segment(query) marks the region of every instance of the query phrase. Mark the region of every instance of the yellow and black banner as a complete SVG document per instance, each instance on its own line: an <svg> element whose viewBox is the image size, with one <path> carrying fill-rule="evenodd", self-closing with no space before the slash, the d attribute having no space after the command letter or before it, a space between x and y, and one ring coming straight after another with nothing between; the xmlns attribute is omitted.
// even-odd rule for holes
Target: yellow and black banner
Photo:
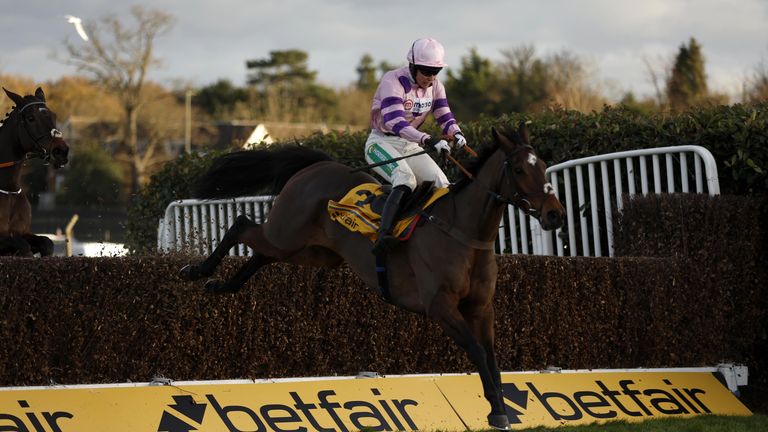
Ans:
<svg viewBox="0 0 768 432"><path fill-rule="evenodd" d="M275 382L192 382L167 385L135 385L14 388L0 389L0 431L37 432L143 431L162 432L214 431L218 432L271 431L279 432L332 431L346 432L363 429L375 431L422 430L462 431L486 429L489 407L483 395L478 375L427 376L283 380ZM509 373L502 375L507 413L513 428L519 429L541 425L556 426L616 420L640 421L651 418L708 414L751 415L750 411L710 372L604 372L600 373Z"/></svg>

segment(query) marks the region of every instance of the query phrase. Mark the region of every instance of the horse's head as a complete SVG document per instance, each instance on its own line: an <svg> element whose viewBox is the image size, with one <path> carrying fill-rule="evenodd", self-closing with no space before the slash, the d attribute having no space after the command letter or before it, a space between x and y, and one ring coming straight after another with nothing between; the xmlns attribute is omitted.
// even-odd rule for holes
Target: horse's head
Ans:
<svg viewBox="0 0 768 432"><path fill-rule="evenodd" d="M38 87L34 95L22 96L3 88L8 96L15 104L15 108L11 115L15 114L18 128L19 145L22 152L51 162L56 169L68 163L69 148L61 133L56 127L56 114L47 107L43 90Z"/></svg>
<svg viewBox="0 0 768 432"><path fill-rule="evenodd" d="M493 129L492 133L495 141L505 154L505 159L501 183L500 195L505 197L507 201L521 209L527 214L540 220L542 228L549 230L556 229L562 226L565 212L563 207L556 195L552 186L545 177L546 164L537 157L529 141L529 136L527 128L523 122L516 133L508 137Z"/></svg>

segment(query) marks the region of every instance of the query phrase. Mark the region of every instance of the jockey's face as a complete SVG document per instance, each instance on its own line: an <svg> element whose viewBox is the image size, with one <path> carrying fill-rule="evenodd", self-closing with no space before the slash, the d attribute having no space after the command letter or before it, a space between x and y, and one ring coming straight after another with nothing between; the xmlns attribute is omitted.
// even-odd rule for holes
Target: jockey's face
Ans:
<svg viewBox="0 0 768 432"><path fill-rule="evenodd" d="M427 75L417 68L416 75L415 79L417 84L422 88L429 88L436 79L437 75Z"/></svg>

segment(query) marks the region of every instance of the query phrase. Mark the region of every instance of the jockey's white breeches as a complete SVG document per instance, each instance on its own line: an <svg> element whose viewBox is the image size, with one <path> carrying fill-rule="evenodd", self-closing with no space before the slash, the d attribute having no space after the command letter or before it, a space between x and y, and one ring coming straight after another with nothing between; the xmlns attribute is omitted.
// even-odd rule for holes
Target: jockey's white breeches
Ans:
<svg viewBox="0 0 768 432"><path fill-rule="evenodd" d="M449 182L445 174L433 159L427 154L422 154L373 168L376 173L395 186L406 185L413 191L419 183L426 181L433 181L435 187L440 188L449 187ZM372 130L365 144L365 160L371 164L423 151L424 149L416 143L404 139L397 136L388 136L376 130Z"/></svg>

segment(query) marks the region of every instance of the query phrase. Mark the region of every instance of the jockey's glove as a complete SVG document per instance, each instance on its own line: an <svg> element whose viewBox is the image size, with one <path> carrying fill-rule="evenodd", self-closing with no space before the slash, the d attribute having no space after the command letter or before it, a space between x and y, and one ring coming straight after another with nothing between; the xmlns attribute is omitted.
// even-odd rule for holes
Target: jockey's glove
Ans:
<svg viewBox="0 0 768 432"><path fill-rule="evenodd" d="M432 147L439 152L443 152L450 153L450 145L444 139L434 138L430 136L424 140L424 147L428 149Z"/></svg>
<svg viewBox="0 0 768 432"><path fill-rule="evenodd" d="M456 149L460 149L466 145L467 141L463 134L460 132L456 132L453 137L454 141L454 148Z"/></svg>

